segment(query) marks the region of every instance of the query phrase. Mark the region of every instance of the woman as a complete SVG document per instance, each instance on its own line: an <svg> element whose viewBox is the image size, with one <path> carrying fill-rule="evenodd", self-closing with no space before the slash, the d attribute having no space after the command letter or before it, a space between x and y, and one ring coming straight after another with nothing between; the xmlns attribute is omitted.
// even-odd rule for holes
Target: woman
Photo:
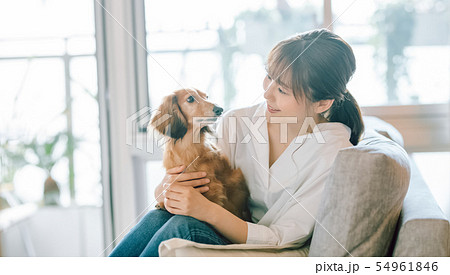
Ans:
<svg viewBox="0 0 450 275"><path fill-rule="evenodd" d="M250 193L249 205L252 215L252 222L243 221L220 206L207 200L202 194L208 190L206 175L201 172L181 173L185 167L175 167L169 170L155 192L158 201L163 201L167 210L152 210L132 229L112 252L110 256L157 256L160 242L173 238L180 238L208 244L225 244L236 243L301 246L311 237L324 185L334 160L339 150L357 144L364 128L359 107L352 95L345 88L355 70L355 58L351 48L342 38L324 29L301 34L280 42L270 51L267 62L267 75L263 82L265 101L254 106L228 111L218 123L217 128L220 137L217 142L218 147L228 156L233 167L240 167L246 178ZM168 184L169 179L175 179L174 183Z"/></svg>

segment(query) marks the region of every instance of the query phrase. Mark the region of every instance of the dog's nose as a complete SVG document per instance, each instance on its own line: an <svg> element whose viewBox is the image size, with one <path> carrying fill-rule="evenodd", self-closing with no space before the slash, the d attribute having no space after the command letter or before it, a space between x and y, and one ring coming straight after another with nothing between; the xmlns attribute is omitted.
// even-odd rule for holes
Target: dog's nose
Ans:
<svg viewBox="0 0 450 275"><path fill-rule="evenodd" d="M223 110L224 109L215 105L213 108L213 112L218 116L220 116L222 114Z"/></svg>

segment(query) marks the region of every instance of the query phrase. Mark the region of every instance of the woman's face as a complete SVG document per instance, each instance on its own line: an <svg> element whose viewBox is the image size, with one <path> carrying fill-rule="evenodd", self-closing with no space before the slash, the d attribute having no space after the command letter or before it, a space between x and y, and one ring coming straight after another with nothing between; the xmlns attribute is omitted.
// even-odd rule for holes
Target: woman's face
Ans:
<svg viewBox="0 0 450 275"><path fill-rule="evenodd" d="M304 119L307 115L306 106L304 98L297 101L292 90L288 87L284 87L277 83L271 76L267 74L263 82L263 87L265 91L264 96L267 102L266 116L269 118L272 117L297 117L297 123L302 123Z"/></svg>

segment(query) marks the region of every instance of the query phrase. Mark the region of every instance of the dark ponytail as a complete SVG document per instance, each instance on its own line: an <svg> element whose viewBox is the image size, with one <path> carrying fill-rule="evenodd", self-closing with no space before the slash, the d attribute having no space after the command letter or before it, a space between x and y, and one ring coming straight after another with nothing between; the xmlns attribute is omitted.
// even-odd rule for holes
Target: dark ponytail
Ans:
<svg viewBox="0 0 450 275"><path fill-rule="evenodd" d="M364 130L364 126L360 109L358 103L348 90L346 90L341 101L337 102L335 101L325 116L326 119L331 122L339 122L344 124L348 126L351 130L351 134L350 141L353 145L357 145Z"/></svg>
<svg viewBox="0 0 450 275"><path fill-rule="evenodd" d="M312 102L334 99L332 107L322 114L329 122L339 122L348 126L351 130L350 142L356 146L364 130L364 126L359 105L345 87L356 69L356 62L352 49L342 38L326 29L319 29L300 34L280 42L273 48L268 57L268 66L269 74L278 76L276 81L292 88L296 100L305 96Z"/></svg>

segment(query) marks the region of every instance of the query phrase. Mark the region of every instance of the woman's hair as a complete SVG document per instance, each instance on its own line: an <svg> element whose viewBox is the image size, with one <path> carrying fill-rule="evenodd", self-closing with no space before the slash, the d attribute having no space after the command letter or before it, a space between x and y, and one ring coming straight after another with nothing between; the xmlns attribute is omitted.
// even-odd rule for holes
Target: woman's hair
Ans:
<svg viewBox="0 0 450 275"><path fill-rule="evenodd" d="M356 101L347 89L346 86L356 69L355 58L352 49L342 38L326 29L318 29L296 35L280 42L272 49L268 56L267 67L268 74L280 85L291 88L297 101L305 95L310 102L334 99L332 106L325 112L321 114L330 122L340 122L348 126L351 130L350 142L354 145L358 143L364 128L360 109Z"/></svg>

